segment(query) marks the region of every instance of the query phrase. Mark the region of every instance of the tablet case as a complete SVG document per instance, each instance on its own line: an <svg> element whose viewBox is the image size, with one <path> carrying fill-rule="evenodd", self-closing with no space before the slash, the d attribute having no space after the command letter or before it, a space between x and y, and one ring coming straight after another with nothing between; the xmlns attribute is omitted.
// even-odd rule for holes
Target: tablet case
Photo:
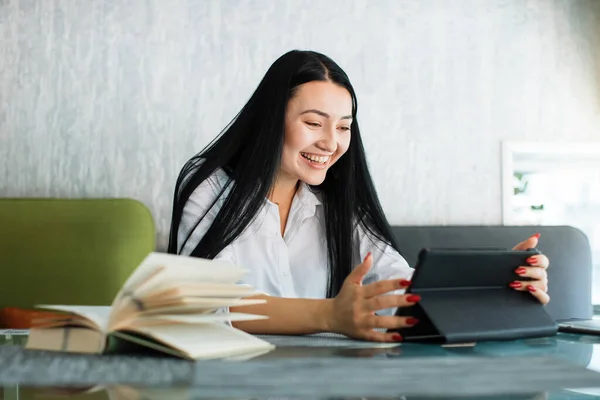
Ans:
<svg viewBox="0 0 600 400"><path fill-rule="evenodd" d="M412 327L393 330L403 336L404 341L434 342L451 344L489 340L507 340L555 335L559 326L546 312L543 305L528 291L517 291L509 287L510 282L527 280L516 275L514 271L519 267L528 265L525 259L540 252L533 249L526 251L424 249L420 252L410 288L406 292L420 295L421 299L415 306L398 308L395 315L415 317L420 322Z"/></svg>

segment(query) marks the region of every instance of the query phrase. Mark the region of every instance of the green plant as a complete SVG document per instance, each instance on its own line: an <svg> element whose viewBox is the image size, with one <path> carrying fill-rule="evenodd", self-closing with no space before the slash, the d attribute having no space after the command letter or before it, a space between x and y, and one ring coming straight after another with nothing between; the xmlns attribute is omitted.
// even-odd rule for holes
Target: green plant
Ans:
<svg viewBox="0 0 600 400"><path fill-rule="evenodd" d="M528 183L526 176L527 176L527 173L523 172L519 172L515 171L513 175L518 183L518 185L513 186L513 194L516 195L524 193L527 189Z"/></svg>

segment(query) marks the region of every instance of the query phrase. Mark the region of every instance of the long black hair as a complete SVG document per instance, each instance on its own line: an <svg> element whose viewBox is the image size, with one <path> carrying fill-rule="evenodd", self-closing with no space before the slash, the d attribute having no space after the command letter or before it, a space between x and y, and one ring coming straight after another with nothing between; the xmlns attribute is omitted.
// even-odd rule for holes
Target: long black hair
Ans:
<svg viewBox="0 0 600 400"><path fill-rule="evenodd" d="M358 223L375 238L397 249L391 230L380 204L369 172L357 120L357 102L354 90L345 72L330 58L317 52L293 50L283 55L272 64L247 103L215 140L185 164L176 182L168 252L177 254L184 244L178 243L178 231L183 209L193 191L217 169L222 168L230 178L218 198L226 191L230 191L210 227L190 255L205 258L213 258L240 235L260 210L275 181L280 165L284 136L286 107L299 85L313 81L330 81L347 89L352 98L351 140L348 150L328 171L323 183L310 189L320 193L325 217L329 272L327 296L334 297L339 291L345 279L352 269L353 231ZM198 217L198 223L206 214ZM192 229L185 240L189 239Z"/></svg>

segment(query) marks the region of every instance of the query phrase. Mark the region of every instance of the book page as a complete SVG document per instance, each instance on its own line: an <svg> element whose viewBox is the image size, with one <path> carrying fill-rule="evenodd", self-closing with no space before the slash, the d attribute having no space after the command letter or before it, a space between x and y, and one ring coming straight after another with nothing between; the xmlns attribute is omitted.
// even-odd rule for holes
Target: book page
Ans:
<svg viewBox="0 0 600 400"><path fill-rule="evenodd" d="M164 269L164 263L159 262L161 259L158 253L151 252L133 272L128 278L120 290L115 297L112 304L113 308L119 303L125 293L134 291L142 284L152 276L159 272L162 269Z"/></svg>
<svg viewBox="0 0 600 400"><path fill-rule="evenodd" d="M146 303L155 302L159 302L165 299L188 297L205 297L228 298L240 298L253 296L262 293L247 285L208 283L191 283L183 282L176 286L166 287L143 296Z"/></svg>
<svg viewBox="0 0 600 400"><path fill-rule="evenodd" d="M163 260L165 268L137 287L135 293L137 297L143 298L156 291L183 283L189 284L194 283L205 284L210 283L235 284L246 274L245 270L238 268L231 264L218 261L208 260L199 258L160 254L156 259Z"/></svg>
<svg viewBox="0 0 600 400"><path fill-rule="evenodd" d="M206 323L204 324L181 324L136 328L136 332L146 335L166 345L174 348L186 354L189 359L209 359L239 356L250 354L262 354L262 351L272 350L275 346L270 343L244 332L221 323Z"/></svg>
<svg viewBox="0 0 600 400"><path fill-rule="evenodd" d="M129 319L137 313L145 309L144 302L146 297L151 297L153 293L159 292L177 287L183 284L197 283L201 284L214 283L224 283L233 284L241 279L246 272L228 263L165 253L151 252L129 278L113 301L113 313L108 326L115 326L120 321Z"/></svg>
<svg viewBox="0 0 600 400"><path fill-rule="evenodd" d="M266 303L266 299L236 299L196 298L186 298L181 301L179 305L168 306L146 310L140 315L169 314L209 313L223 307L239 307Z"/></svg>
<svg viewBox="0 0 600 400"><path fill-rule="evenodd" d="M32 327L37 329L48 328L54 328L67 326L76 327L81 327L85 328L99 331L95 324L85 317L81 317L77 315L69 314L65 314L65 318L51 317L40 317L32 319L31 323Z"/></svg>
<svg viewBox="0 0 600 400"><path fill-rule="evenodd" d="M108 326L108 332L118 330L129 324L136 319L154 315L187 314L206 314L213 313L221 308L228 307L239 307L266 303L266 299L210 299L198 298L194 299L186 298L174 303L147 308L145 304L140 304L139 300L137 305L129 304L122 308L120 313L111 315L111 320Z"/></svg>
<svg viewBox="0 0 600 400"><path fill-rule="evenodd" d="M106 332L108 327L108 323L111 313L111 306L82 306L60 305L38 305L35 307L68 312L88 319L100 332ZM68 316L64 316L67 323L68 321Z"/></svg>
<svg viewBox="0 0 600 400"><path fill-rule="evenodd" d="M268 319L268 316L242 313L221 313L215 314L211 313L209 314L179 314L161 315L147 316L136 318L132 323L127 325L127 328L131 328L145 326L172 324L196 324L214 322L224 322L247 321L253 320Z"/></svg>

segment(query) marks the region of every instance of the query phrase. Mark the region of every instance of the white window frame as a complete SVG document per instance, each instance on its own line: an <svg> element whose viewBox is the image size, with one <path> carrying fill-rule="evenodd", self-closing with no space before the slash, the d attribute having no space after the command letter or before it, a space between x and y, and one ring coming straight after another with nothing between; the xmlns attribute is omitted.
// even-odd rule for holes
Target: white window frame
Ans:
<svg viewBox="0 0 600 400"><path fill-rule="evenodd" d="M520 142L506 141L502 143L502 224L507 225L515 224L511 217L511 202L513 195L513 177L515 161L515 156L525 156L530 155L534 157L541 157L562 159L571 166L581 166L596 165L600 166L600 142L580 143L554 143ZM539 164L547 167L547 161ZM532 166L535 166L535 162L532 162Z"/></svg>

